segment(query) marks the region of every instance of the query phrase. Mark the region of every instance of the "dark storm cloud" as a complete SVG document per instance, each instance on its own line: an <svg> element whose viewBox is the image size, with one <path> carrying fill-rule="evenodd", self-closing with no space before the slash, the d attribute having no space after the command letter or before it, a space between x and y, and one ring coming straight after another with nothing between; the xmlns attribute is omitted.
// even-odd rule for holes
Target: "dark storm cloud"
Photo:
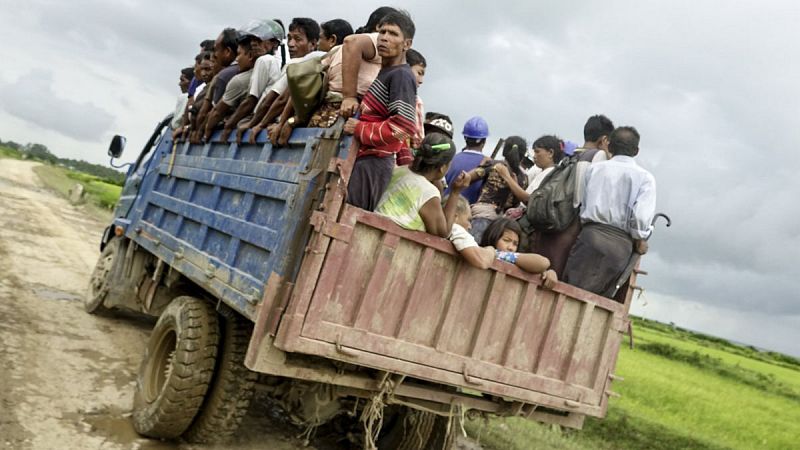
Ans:
<svg viewBox="0 0 800 450"><path fill-rule="evenodd" d="M0 86L0 107L10 114L28 122L46 129L51 129L71 138L81 141L99 141L109 129L113 122L111 114L100 108L88 102L77 102L62 98L53 89L53 74L49 72L32 72L11 84Z"/></svg>

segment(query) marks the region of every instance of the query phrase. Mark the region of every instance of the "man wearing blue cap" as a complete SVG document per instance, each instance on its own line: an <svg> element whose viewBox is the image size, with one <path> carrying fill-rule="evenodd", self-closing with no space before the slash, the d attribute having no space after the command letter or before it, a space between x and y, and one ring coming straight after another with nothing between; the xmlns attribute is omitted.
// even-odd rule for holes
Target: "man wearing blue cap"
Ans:
<svg viewBox="0 0 800 450"><path fill-rule="evenodd" d="M462 133L465 139L466 147L453 158L451 165L445 177L448 186L450 186L455 179L462 171L469 172L479 166L487 158L482 152L489 134L488 123L481 116L476 116L469 119L465 124ZM482 180L477 180L460 193L468 200L470 204L477 202L483 182ZM449 188L445 190L445 194L449 194Z"/></svg>

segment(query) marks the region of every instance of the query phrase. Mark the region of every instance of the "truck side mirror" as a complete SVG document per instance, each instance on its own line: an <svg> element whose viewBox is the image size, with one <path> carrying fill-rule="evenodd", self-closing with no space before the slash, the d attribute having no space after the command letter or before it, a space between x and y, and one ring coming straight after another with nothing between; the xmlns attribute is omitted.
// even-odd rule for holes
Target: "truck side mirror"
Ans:
<svg viewBox="0 0 800 450"><path fill-rule="evenodd" d="M112 139L108 149L108 155L113 158L119 158L123 152L124 148L126 144L126 138L119 135L115 135Z"/></svg>

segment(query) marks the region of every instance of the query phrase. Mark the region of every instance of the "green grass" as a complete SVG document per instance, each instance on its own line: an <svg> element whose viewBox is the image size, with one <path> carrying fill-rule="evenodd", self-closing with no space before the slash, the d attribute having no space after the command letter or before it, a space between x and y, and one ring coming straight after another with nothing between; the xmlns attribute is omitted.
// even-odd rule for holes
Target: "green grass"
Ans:
<svg viewBox="0 0 800 450"><path fill-rule="evenodd" d="M101 181L95 176L69 170L65 168L43 164L33 169L46 186L69 199L69 191L78 183L84 185L85 193L83 199L80 203L85 204L89 213L93 216L104 221L108 219L112 209L118 200L122 187Z"/></svg>
<svg viewBox="0 0 800 450"><path fill-rule="evenodd" d="M22 155L19 151L9 147L4 146L0 146L0 158L17 159L22 159Z"/></svg>
<svg viewBox="0 0 800 450"><path fill-rule="evenodd" d="M487 424L480 421L469 422L466 427L471 436L480 435L480 441L488 449L558 448L563 449L711 449L725 448L744 449L761 448L776 449L797 448L800 434L800 370L795 369L791 358L772 354L765 354L719 340L663 326L644 324L637 320L638 327L634 328L636 349L622 348L616 371L625 381L615 383L613 389L621 394L622 398L612 398L606 419L587 418L583 431L563 431L555 427L532 423L520 418L494 419Z"/></svg>

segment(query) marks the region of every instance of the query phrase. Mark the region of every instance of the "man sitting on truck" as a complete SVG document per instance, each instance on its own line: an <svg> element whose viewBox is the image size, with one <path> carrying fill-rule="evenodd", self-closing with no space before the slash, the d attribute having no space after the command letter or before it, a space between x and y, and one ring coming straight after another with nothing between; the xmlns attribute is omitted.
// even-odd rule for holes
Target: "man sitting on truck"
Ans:
<svg viewBox="0 0 800 450"><path fill-rule="evenodd" d="M651 224L655 214L656 186L654 178L648 171L637 165L633 158L638 155L640 135L635 128L625 126L613 130L609 140L609 150L612 160L592 164L587 171L585 178L585 195L580 214L583 227L571 251L564 270L564 281L597 294L610 297L616 289L616 281L620 279L634 253L645 254L648 248L646 240L651 232Z"/></svg>
<svg viewBox="0 0 800 450"><path fill-rule="evenodd" d="M226 87L221 101L216 104L208 117L205 127L204 140L209 141L214 130L232 111L236 110L241 102L247 97L249 89L252 71L255 61L263 52L262 48L259 42L247 34L239 39L237 47L237 53L236 62L239 68L239 73L232 78ZM227 134L222 137L222 141L227 139Z"/></svg>
<svg viewBox="0 0 800 450"><path fill-rule="evenodd" d="M282 58L274 56L275 49L279 47L284 36L283 27L277 22L273 20L258 20L250 23L239 31L241 41L250 40L251 44L260 46L259 53L262 55L257 58L251 71L249 88L247 93L235 111L226 121L221 140L225 141L231 131L237 128L239 122L251 117L259 98L269 88L281 77Z"/></svg>
<svg viewBox="0 0 800 450"><path fill-rule="evenodd" d="M213 58L214 62L220 70L216 75L207 89L211 89L205 96L203 103L198 114L197 128L192 132L191 139L194 144L200 143L205 131L207 119L212 109L222 98L224 94L228 83L235 75L239 73L239 68L236 62L238 50L238 32L232 28L225 28L214 43Z"/></svg>
<svg viewBox="0 0 800 450"><path fill-rule="evenodd" d="M252 132L250 138L250 143L255 143L256 136L270 125L280 115L289 99L288 92L288 82L284 65L282 75L271 87L263 92L256 108L254 116L246 126L252 125ZM322 53L315 53L320 35L320 28L318 23L310 18L294 18L289 26L289 32L287 36L290 59L286 65L304 61L308 58Z"/></svg>
<svg viewBox="0 0 800 450"><path fill-rule="evenodd" d="M360 105L360 119L351 118L345 123L344 131L353 134L359 140L359 148L348 185L348 203L369 211L373 211L390 181L396 158L398 165L407 165L413 161L409 147L409 141L416 132L416 77L406 62L406 52L411 47L415 30L414 23L407 13L396 12L386 15L379 25L378 54L382 57L382 68Z"/></svg>

